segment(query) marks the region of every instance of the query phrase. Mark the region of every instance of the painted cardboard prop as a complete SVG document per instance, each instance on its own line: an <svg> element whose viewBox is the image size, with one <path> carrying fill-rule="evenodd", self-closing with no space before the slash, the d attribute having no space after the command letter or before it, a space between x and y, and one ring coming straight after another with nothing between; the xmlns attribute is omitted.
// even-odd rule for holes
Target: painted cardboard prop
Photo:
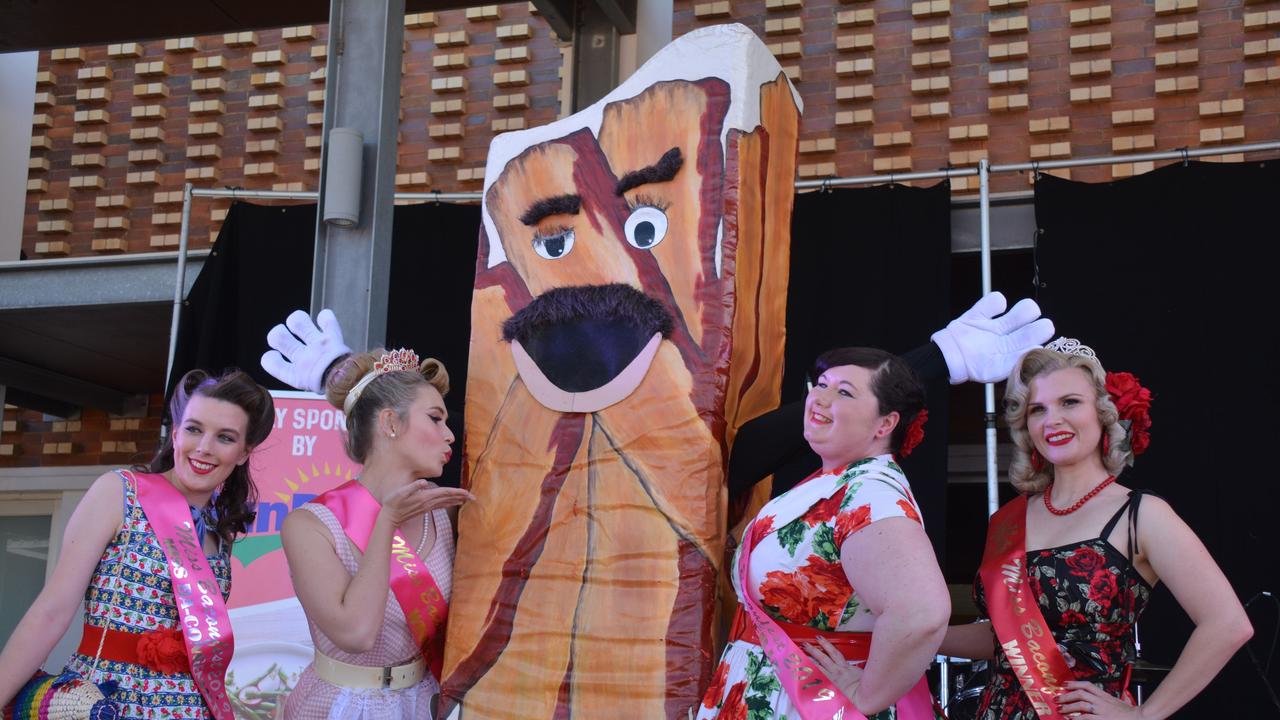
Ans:
<svg viewBox="0 0 1280 720"><path fill-rule="evenodd" d="M800 99L760 39L742 25L703 28L674 41L598 104L554 124L494 138L488 159L473 314L465 432L465 476L477 500L462 507L442 696L442 715L467 718L682 717L697 703L711 666L711 625L724 536L726 434L741 421L777 406L779 390Z"/></svg>

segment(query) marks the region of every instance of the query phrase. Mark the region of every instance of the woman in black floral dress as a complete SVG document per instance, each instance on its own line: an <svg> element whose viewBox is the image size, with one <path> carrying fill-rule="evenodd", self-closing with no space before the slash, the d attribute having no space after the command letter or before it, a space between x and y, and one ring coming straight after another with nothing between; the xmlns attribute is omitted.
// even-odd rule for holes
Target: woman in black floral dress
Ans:
<svg viewBox="0 0 1280 720"><path fill-rule="evenodd" d="M1005 397L1006 416L1016 447L1009 478L1023 494L993 516L983 571L974 587L979 610L996 621L950 627L939 652L955 656L994 659L994 675L981 696L977 718L984 720L1032 720L1067 717L1095 720L1167 718L1194 697L1252 634L1252 627L1227 580L1194 533L1161 498L1128 490L1115 483L1116 476L1148 447L1150 393L1129 373L1105 373L1093 351L1073 340L1061 339L1026 354L1012 370ZM1128 670L1133 654L1131 629L1147 603L1152 587L1162 579L1197 626L1165 682L1139 707L1127 695ZM1034 618L1034 613L1018 612L1007 600L1025 585L1057 647L1042 643L1049 662L1018 652L1020 639L1000 630ZM1018 545L1001 565L989 561L1002 533ZM1057 678L1053 667L1064 668L1064 677Z"/></svg>

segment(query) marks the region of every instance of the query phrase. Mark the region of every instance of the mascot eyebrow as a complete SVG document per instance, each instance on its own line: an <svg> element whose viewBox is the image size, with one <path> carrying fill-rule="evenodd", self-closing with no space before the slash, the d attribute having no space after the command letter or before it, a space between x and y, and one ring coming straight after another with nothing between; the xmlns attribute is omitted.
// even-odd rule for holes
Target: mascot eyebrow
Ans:
<svg viewBox="0 0 1280 720"><path fill-rule="evenodd" d="M615 191L616 196L621 196L627 191L644 184L670 181L684 165L680 147L673 147L665 153L655 164L627 173L618 181Z"/></svg>
<svg viewBox="0 0 1280 720"><path fill-rule="evenodd" d="M526 227L535 225L548 215L565 214L575 215L579 213L581 205L581 196L574 194L568 194L553 197L540 199L531 205L519 219Z"/></svg>

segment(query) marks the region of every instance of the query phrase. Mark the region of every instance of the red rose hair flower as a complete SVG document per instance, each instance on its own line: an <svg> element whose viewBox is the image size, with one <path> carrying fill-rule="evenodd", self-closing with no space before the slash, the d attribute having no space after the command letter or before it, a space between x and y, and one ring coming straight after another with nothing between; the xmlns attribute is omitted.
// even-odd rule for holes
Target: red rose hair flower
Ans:
<svg viewBox="0 0 1280 720"><path fill-rule="evenodd" d="M915 417L907 427L899 454L900 457L907 457L923 440L925 436L924 429L924 425L928 419L928 409L922 409Z"/></svg>
<svg viewBox="0 0 1280 720"><path fill-rule="evenodd" d="M1133 374L1126 372L1107 372L1105 385L1110 398L1116 406L1120 420L1127 423L1127 435L1131 450L1135 457L1143 453L1150 444L1149 430L1152 424L1149 412L1152 397L1150 391L1141 385L1138 379Z"/></svg>

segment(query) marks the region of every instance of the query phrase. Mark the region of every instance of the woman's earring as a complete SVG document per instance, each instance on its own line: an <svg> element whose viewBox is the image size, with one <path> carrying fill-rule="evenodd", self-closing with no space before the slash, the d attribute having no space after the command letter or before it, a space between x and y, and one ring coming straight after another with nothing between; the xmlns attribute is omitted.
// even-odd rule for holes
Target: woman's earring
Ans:
<svg viewBox="0 0 1280 720"><path fill-rule="evenodd" d="M1036 450L1032 450L1030 454L1030 465L1035 472L1042 472L1045 468L1045 460Z"/></svg>
<svg viewBox="0 0 1280 720"><path fill-rule="evenodd" d="M1104 457L1109 454L1110 444L1109 436L1104 429L1104 432L1102 438L1102 453Z"/></svg>
<svg viewBox="0 0 1280 720"><path fill-rule="evenodd" d="M389 433L389 437L394 440L397 436L396 432L392 429Z"/></svg>

